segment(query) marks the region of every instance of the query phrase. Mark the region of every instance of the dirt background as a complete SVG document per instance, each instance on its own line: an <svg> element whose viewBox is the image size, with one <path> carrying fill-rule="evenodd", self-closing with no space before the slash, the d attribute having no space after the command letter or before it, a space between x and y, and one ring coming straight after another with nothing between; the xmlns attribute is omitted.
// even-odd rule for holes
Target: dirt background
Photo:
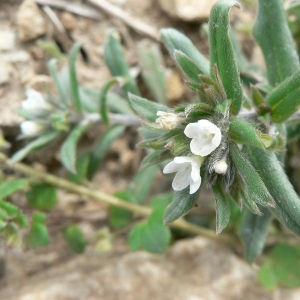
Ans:
<svg viewBox="0 0 300 300"><path fill-rule="evenodd" d="M187 239L177 242L164 255L155 255L143 252L130 253L127 242L128 229L112 233L108 223L108 214L106 205L81 197L59 191L59 205L48 216L48 224L52 242L49 246L39 249L22 251L0 246L0 255L5 258L0 261L0 299L108 299L191 299L300 299L299 291L278 290L270 292L263 289L256 280L255 267L248 266L241 258L241 253L235 253L225 245L215 243L202 238ZM164 55L167 73L168 100L173 104L188 100L191 94L187 91L178 72L163 46L145 33L139 33L118 18L111 16L87 1L66 1L70 5L62 10L55 7L62 1L52 1L51 8L64 27L64 33L59 32L45 11L33 1L0 0L0 125L5 137L12 145L9 151L13 152L23 144L16 140L22 118L13 111L25 98L25 88L33 88L42 91L45 84L52 85L47 69L47 63L51 56L40 46L42 42L55 42L66 54L74 41L85 41L84 48L87 60L79 58L78 63L79 80L82 85L98 89L111 77L103 58L105 36L110 29L115 28L119 31L127 60L132 68L138 67L137 46L141 41L157 45ZM207 20L209 11L214 1L144 0L110 0L109 2L123 12L149 26L156 32L165 27L176 28L188 35L200 50L208 56L208 44L199 26ZM115 143L93 182L94 186L106 193L110 194L128 187L141 159L141 151L135 148L138 138L134 128L129 130ZM247 33L254 21L255 7L251 1L243 1L243 11L234 9L231 14L232 23L238 30L243 49L249 59L263 66L262 57L251 36ZM60 233L61 228L73 222L78 222L89 242L86 253L78 256L71 251ZM44 151L30 156L26 162L44 170L64 175L55 151L57 144ZM88 9L89 17L80 16L72 11L78 4ZM105 126L87 135L86 143L91 142L104 131ZM17 201L24 204L25 213L32 214L21 194L17 194Z"/></svg>

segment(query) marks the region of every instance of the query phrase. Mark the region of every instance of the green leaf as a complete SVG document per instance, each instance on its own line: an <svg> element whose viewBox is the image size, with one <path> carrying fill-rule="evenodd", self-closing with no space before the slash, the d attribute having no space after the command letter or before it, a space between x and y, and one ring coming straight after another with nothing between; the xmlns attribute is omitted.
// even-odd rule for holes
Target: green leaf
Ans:
<svg viewBox="0 0 300 300"><path fill-rule="evenodd" d="M100 113L102 120L105 124L108 124L109 122L108 114L107 99L107 94L110 88L115 85L118 81L118 79L116 78L112 78L114 79L109 80L102 88L100 91L100 97L99 95L100 101L99 99L100 107Z"/></svg>
<svg viewBox="0 0 300 300"><path fill-rule="evenodd" d="M230 145L230 156L234 164L240 175L245 183L245 188L244 192L246 196L246 198L259 204L263 206L270 206L274 207L275 203L264 183L257 172L247 159L244 157L235 144ZM255 207L254 212L260 214L259 209L257 212Z"/></svg>
<svg viewBox="0 0 300 300"><path fill-rule="evenodd" d="M29 185L30 181L29 179L15 179L13 180L8 180L0 183L0 199L2 199L25 187Z"/></svg>
<svg viewBox="0 0 300 300"><path fill-rule="evenodd" d="M228 224L230 220L230 204L228 198L229 197L222 188L223 187L219 184L213 186L213 191L215 196L216 204L216 231L219 235Z"/></svg>
<svg viewBox="0 0 300 300"><path fill-rule="evenodd" d="M18 151L13 155L11 159L14 163L20 161L30 153L36 150L42 149L55 139L60 135L60 132L55 131L51 131L44 134L31 142L23 148Z"/></svg>
<svg viewBox="0 0 300 300"><path fill-rule="evenodd" d="M33 216L33 218L29 234L28 235L28 239L29 245L33 248L37 247L38 246L45 246L49 244L50 240L47 228L45 225L46 217L44 214L35 212Z"/></svg>
<svg viewBox="0 0 300 300"><path fill-rule="evenodd" d="M156 114L158 110L162 111L167 112L171 110L166 106L165 105L153 102L141 97L131 94L129 94L129 100L132 107L136 112L137 114L146 119L152 122L156 120L157 116Z"/></svg>
<svg viewBox="0 0 300 300"><path fill-rule="evenodd" d="M167 92L165 84L165 76L163 70L163 62L162 55L159 49L158 45L155 44L149 48L145 46L138 48L139 61L141 65L142 72L142 76L152 95L155 100L160 103L166 104L167 100L166 96Z"/></svg>
<svg viewBox="0 0 300 300"><path fill-rule="evenodd" d="M112 75L116 77L124 77L127 82L122 88L127 98L128 92L139 95L139 92L135 81L130 74L129 66L124 56L123 50L121 45L119 41L115 36L116 32L112 32L107 35L105 46L105 51L104 55L105 61Z"/></svg>
<svg viewBox="0 0 300 300"><path fill-rule="evenodd" d="M71 99L78 113L82 113L82 105L79 93L79 85L77 77L76 66L76 60L81 47L83 43L81 42L76 42L73 46L70 52L69 57L69 76L71 92Z"/></svg>
<svg viewBox="0 0 300 300"><path fill-rule="evenodd" d="M86 177L89 164L90 160L90 156L89 152L86 151L80 155L79 156L76 162L76 168L77 172L76 174L68 172L68 179L73 182L78 183L82 183L82 182Z"/></svg>
<svg viewBox="0 0 300 300"><path fill-rule="evenodd" d="M49 184L45 183L43 184L38 184L31 186L31 190L26 193L27 199L30 206L36 209L44 210L49 211L52 207L56 205L57 201L57 189L53 186Z"/></svg>
<svg viewBox="0 0 300 300"><path fill-rule="evenodd" d="M258 272L258 278L262 285L269 289L275 289L278 285L289 288L295 288L300 286L300 270L299 266L300 248L297 246L282 243L275 246L268 258L268 259L260 269Z"/></svg>
<svg viewBox="0 0 300 300"><path fill-rule="evenodd" d="M152 199L151 205L154 209L148 221L138 225L134 227L131 231L129 235L129 243L131 251L136 251L141 248L153 253L161 253L165 251L170 243L171 237L170 229L163 225L163 216L166 205L170 202L172 195L160 195Z"/></svg>
<svg viewBox="0 0 300 300"><path fill-rule="evenodd" d="M236 142L240 144L249 145L261 148L264 148L264 146L256 132L256 130L254 126L248 122L242 119L236 117L232 117L231 119L230 117L230 137Z"/></svg>
<svg viewBox="0 0 300 300"><path fill-rule="evenodd" d="M241 227L240 235L244 244L246 260L251 264L262 251L264 247L265 240L267 236L269 226L273 216L271 212L267 208L261 207L260 210L262 214L261 216L253 214L251 211L247 210L246 214L243 220Z"/></svg>
<svg viewBox="0 0 300 300"><path fill-rule="evenodd" d="M179 50L175 50L174 53L174 57L177 63L181 69L186 75L186 76L194 82L199 83L201 82L199 75L202 73L201 71L195 63L185 54Z"/></svg>
<svg viewBox="0 0 300 300"><path fill-rule="evenodd" d="M67 169L69 171L75 174L77 173L75 165L76 159L76 147L79 140L81 136L88 127L90 123L86 123L84 124L80 124L75 127L68 136L64 143L62 145L60 151L61 156L61 160L63 164Z"/></svg>
<svg viewBox="0 0 300 300"><path fill-rule="evenodd" d="M57 90L59 94L60 100L61 100L63 104L68 105L68 100L61 82L60 77L57 70L56 65L57 62L56 59L51 59L48 64L48 68L51 76L52 77Z"/></svg>
<svg viewBox="0 0 300 300"><path fill-rule="evenodd" d="M299 67L298 55L294 48L293 39L287 23L282 0L275 0L271 1L267 0L259 0L258 12L255 24L253 30L253 34L260 47L261 48L265 59L267 70L268 80L271 85L275 86L294 73ZM276 16L276 21L274 21L274 16Z"/></svg>
<svg viewBox="0 0 300 300"><path fill-rule="evenodd" d="M82 231L78 226L74 225L71 225L63 229L63 235L65 239L68 243L73 252L77 253L79 254L84 252L87 243L85 239L84 238Z"/></svg>
<svg viewBox="0 0 300 300"><path fill-rule="evenodd" d="M104 135L97 141L95 146L94 146L91 154L90 161L87 174L88 179L91 180L94 176L96 173L98 169L100 164L106 155L113 142L121 135L125 128L125 126L123 125L114 125L106 131Z"/></svg>
<svg viewBox="0 0 300 300"><path fill-rule="evenodd" d="M271 210L280 221L288 228L297 235L300 236L300 200L297 194L291 184L280 163L274 153L257 148L251 147L246 147L246 150L251 161L263 180L276 204Z"/></svg>
<svg viewBox="0 0 300 300"><path fill-rule="evenodd" d="M235 115L238 114L242 104L243 97L243 93L238 70L232 44L229 35L229 11L234 6L240 9L240 4L234 0L219 0L213 7L210 14L209 27L210 53L210 61L211 75L214 76L214 66L217 65L220 77L227 95L228 99L232 100L231 108L231 113Z"/></svg>
<svg viewBox="0 0 300 300"><path fill-rule="evenodd" d="M109 221L111 226L115 229L117 229L129 225L131 220L132 214L133 213L129 211L115 206L110 206L109 209ZM123 192L118 192L114 194L114 196L127 202L133 202L132 196L130 192L129 191L125 191Z"/></svg>
<svg viewBox="0 0 300 300"><path fill-rule="evenodd" d="M300 70L297 70L292 76L286 79L276 88L272 92L268 94L266 100L271 107L271 117L273 121L277 123L281 123L287 120L291 115L297 111L300 105Z"/></svg>
<svg viewBox="0 0 300 300"><path fill-rule="evenodd" d="M134 176L130 190L132 195L132 198L135 203L142 203L145 201L153 183L154 179L158 169L158 165L154 165L142 170L141 170Z"/></svg>
<svg viewBox="0 0 300 300"><path fill-rule="evenodd" d="M27 223L26 219L21 211L15 206L9 203L2 201L0 201L0 212L4 210L9 219L15 223L22 228L27 227Z"/></svg>
<svg viewBox="0 0 300 300"><path fill-rule="evenodd" d="M210 71L209 62L198 50L193 44L188 37L176 30L171 28L167 28L160 31L162 40L163 40L165 46L169 52L172 58L175 60L174 55L174 50L179 50L189 57L196 65L201 71L201 74L209 75Z"/></svg>
<svg viewBox="0 0 300 300"><path fill-rule="evenodd" d="M189 194L189 186L185 189L180 191L176 191L175 190L173 199L169 206L166 209L164 217L164 225L168 225L173 222L177 219L187 214L195 205L198 199L199 194L200 190L193 194Z"/></svg>

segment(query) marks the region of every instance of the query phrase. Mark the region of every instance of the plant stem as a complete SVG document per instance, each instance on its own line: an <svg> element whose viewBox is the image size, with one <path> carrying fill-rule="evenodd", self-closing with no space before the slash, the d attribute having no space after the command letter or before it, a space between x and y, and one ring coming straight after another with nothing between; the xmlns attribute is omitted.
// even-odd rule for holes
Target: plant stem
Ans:
<svg viewBox="0 0 300 300"><path fill-rule="evenodd" d="M0 161L2 165L24 174L38 179L55 186L80 195L88 196L98 201L104 202L110 205L116 206L133 212L138 215L148 217L152 212L152 208L124 201L116 197L109 195L97 190L73 183L65 179L49 174L45 172L39 171L31 167L21 163L14 163L6 156L2 153L0 153ZM179 219L171 224L172 227L183 230L192 234L201 235L214 240L231 244L231 245L235 245L237 241L233 236L229 235L223 234L219 236L213 231L208 229L197 226L188 222L183 219Z"/></svg>

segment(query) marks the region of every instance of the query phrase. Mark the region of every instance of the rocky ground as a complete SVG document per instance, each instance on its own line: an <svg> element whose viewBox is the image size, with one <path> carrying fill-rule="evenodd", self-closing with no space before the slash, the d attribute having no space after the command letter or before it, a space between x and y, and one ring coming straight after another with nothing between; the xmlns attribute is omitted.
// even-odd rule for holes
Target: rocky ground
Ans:
<svg viewBox="0 0 300 300"><path fill-rule="evenodd" d="M0 300L75 299L103 299L107 300L130 299L196 300L231 299L300 299L300 290L289 291L280 289L272 292L264 290L256 280L256 268L246 264L239 255L225 245L199 237L175 242L165 254L159 255L150 254L142 251L130 253L126 240L126 232L116 233L113 238L108 228L106 205L61 192L59 205L49 217L53 220L49 228L52 240L51 245L44 248L22 252L5 248L0 246L0 253L5 259L0 262ZM18 126L22 120L14 111L24 98L26 88L33 88L42 91L45 84L52 85L46 66L50 56L43 46L48 42L57 43L66 54L74 41L85 40L84 49L86 53L87 61L79 59L78 64L79 79L83 85L99 89L111 77L103 61L103 45L107 31L116 27L121 35L127 59L132 67L137 66L136 46L148 37L147 43L159 46L165 55L167 78L168 100L175 103L189 96L174 65L155 37L159 29L165 27L174 27L186 33L204 54L208 54L208 42L199 32L200 23L207 20L210 8L215 1L181 0L110 0L109 2L122 11L150 26L150 32L138 32L123 22L92 5L92 1L67 1L70 5L60 10L55 5L61 1L48 1L63 27L63 34L57 31L57 26L49 16L47 9L30 0L0 0L0 125L6 138L14 145L19 131ZM95 186L105 192L111 194L128 186L137 166L139 155L138 150L132 148L129 136L135 136L131 133L116 141L94 182ZM68 219L81 218L81 225L87 238L100 230L106 238L98 252L91 245L85 253L79 256L72 253L59 233L62 224L57 224L60 219ZM53 149L48 149L47 153L38 154L29 159L28 163L35 161L35 166L57 172L61 172L53 155ZM236 26L247 26L253 22L254 7L246 5L250 1L245 1L245 8L243 12L232 11L232 19ZM240 35L244 50L249 58L261 64L261 55L248 35ZM80 9L80 13L87 12L88 18L73 12L77 5L85 5L89 10ZM90 139L100 133L90 133Z"/></svg>

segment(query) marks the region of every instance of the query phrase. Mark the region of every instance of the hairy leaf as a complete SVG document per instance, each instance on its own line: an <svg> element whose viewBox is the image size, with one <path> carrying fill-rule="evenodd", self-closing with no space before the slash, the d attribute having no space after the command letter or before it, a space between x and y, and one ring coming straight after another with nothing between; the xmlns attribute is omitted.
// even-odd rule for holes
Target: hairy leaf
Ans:
<svg viewBox="0 0 300 300"><path fill-rule="evenodd" d="M123 125L114 125L106 131L102 137L98 140L93 148L90 159L87 175L88 179L92 179L96 173L100 165L107 153L113 142L121 135L125 128L125 126Z"/></svg>
<svg viewBox="0 0 300 300"><path fill-rule="evenodd" d="M164 224L167 225L171 223L177 219L187 214L195 205L198 199L199 194L200 190L193 194L189 194L189 186L185 189L180 191L176 191L174 192L174 196L172 201L165 211L164 220Z"/></svg>
<svg viewBox="0 0 300 300"><path fill-rule="evenodd" d="M228 224L230 219L230 204L228 199L228 195L226 195L224 190L222 189L221 185L214 185L213 187L213 191L215 196L216 204L216 231L219 235Z"/></svg>
<svg viewBox="0 0 300 300"><path fill-rule="evenodd" d="M253 30L254 36L261 48L265 59L267 70L268 80L271 85L275 86L294 73L299 67L298 55L294 48L293 39L287 23L282 0L259 0L258 14L256 20ZM276 20L274 20L274 16L276 16Z"/></svg>
<svg viewBox="0 0 300 300"><path fill-rule="evenodd" d="M271 212L266 207L261 207L260 210L263 215L256 215L248 210L242 222L240 234L245 248L245 254L246 260L251 264L262 251L264 246L265 240L267 236L269 225L273 216Z"/></svg>
<svg viewBox="0 0 300 300"><path fill-rule="evenodd" d="M65 239L68 243L73 252L77 253L79 254L84 252L87 243L85 239L84 238L82 231L77 225L71 225L63 229L63 235Z"/></svg>
<svg viewBox="0 0 300 300"><path fill-rule="evenodd" d="M61 147L60 152L61 156L61 160L64 165L67 169L69 171L76 174L76 165L75 167L76 161L76 150L77 144L81 136L88 127L90 125L87 123L83 124L80 124L75 127L71 132Z"/></svg>
<svg viewBox="0 0 300 300"><path fill-rule="evenodd" d="M152 101L150 101L144 98L131 94L129 94L129 100L133 109L142 117L148 120L154 122L158 116L156 114L158 110L166 112L170 110L168 107L162 104L156 103Z"/></svg>
<svg viewBox="0 0 300 300"><path fill-rule="evenodd" d="M116 77L124 77L126 81L122 88L127 98L128 92L138 95L140 95L135 81L130 74L129 66L125 58L123 50L121 45L119 41L115 36L115 32L112 32L107 35L106 40L104 54L105 61L112 75Z"/></svg>
<svg viewBox="0 0 300 300"><path fill-rule="evenodd" d="M230 118L230 137L235 141L240 144L255 146L260 148L264 148L264 146L256 132L256 130L254 126L248 122L240 118L239 118L234 117Z"/></svg>
<svg viewBox="0 0 300 300"><path fill-rule="evenodd" d="M210 53L210 61L211 75L214 76L214 66L217 65L221 80L227 95L227 98L232 100L231 109L232 114L237 115L241 107L243 98L243 93L238 70L232 44L229 35L229 19L228 15L230 10L233 6L240 8L240 4L234 0L219 0L213 7L210 14L209 27Z"/></svg>
<svg viewBox="0 0 300 300"><path fill-rule="evenodd" d="M28 239L29 245L33 248L37 247L38 246L45 246L49 244L50 243L50 239L46 225L45 226L46 217L44 214L35 212L33 216L31 227L28 235Z"/></svg>
<svg viewBox="0 0 300 300"><path fill-rule="evenodd" d="M293 75L286 79L276 88L272 92L268 94L266 100L271 107L271 117L273 121L277 123L281 123L287 120L291 115L297 111L300 105L300 70L297 70Z"/></svg>
<svg viewBox="0 0 300 300"><path fill-rule="evenodd" d="M209 75L210 71L209 70L209 62L199 51L193 44L188 37L176 30L171 28L167 28L160 31L162 39L164 43L172 58L175 60L174 55L174 50L179 50L189 57L196 65L201 71L201 74Z"/></svg>

